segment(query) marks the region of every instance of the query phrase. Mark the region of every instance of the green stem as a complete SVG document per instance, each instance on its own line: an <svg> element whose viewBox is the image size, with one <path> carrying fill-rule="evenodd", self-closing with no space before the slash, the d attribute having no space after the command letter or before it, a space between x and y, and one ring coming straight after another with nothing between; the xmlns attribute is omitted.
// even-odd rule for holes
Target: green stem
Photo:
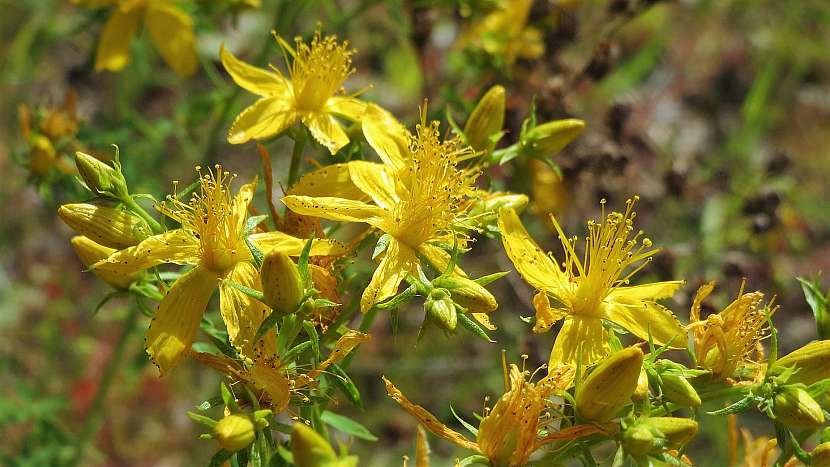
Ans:
<svg viewBox="0 0 830 467"><path fill-rule="evenodd" d="M292 153L289 172L288 185L290 187L297 181L301 159L302 154L307 137L306 132L304 128L300 128L295 134L294 145Z"/></svg>
<svg viewBox="0 0 830 467"><path fill-rule="evenodd" d="M128 195L121 199L121 200L128 208L137 214L141 217L147 222L151 229L155 234L161 234L164 230L160 224L143 208L130 196Z"/></svg>
<svg viewBox="0 0 830 467"><path fill-rule="evenodd" d="M97 433L100 427L103 404L112 385L114 378L123 358L128 340L136 323L139 314L137 306L130 306L121 334L116 344L111 358L106 367L99 383L98 388L90 407L75 446L75 451L72 460L68 465L79 465L93 435Z"/></svg>

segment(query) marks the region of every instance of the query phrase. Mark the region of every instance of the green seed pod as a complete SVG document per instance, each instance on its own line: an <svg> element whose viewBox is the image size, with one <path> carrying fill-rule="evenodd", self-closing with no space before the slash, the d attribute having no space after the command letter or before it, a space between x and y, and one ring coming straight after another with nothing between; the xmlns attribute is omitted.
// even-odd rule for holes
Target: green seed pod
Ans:
<svg viewBox="0 0 830 467"><path fill-rule="evenodd" d="M454 303L449 292L445 289L439 288L435 288L430 293L425 302L425 308L429 317L446 330L452 332L456 329L457 323L457 315Z"/></svg>
<svg viewBox="0 0 830 467"><path fill-rule="evenodd" d="M807 391L800 387L796 386L786 386L773 398L773 411L777 419L786 426L792 428L819 428L824 424L825 418L822 410L818 403L811 397Z"/></svg>
<svg viewBox="0 0 830 467"><path fill-rule="evenodd" d="M238 414L233 414L225 417L218 422L214 428L214 434L216 439L222 448L230 452L235 452L243 449L250 445L254 440L256 435L253 422L246 416Z"/></svg>
<svg viewBox="0 0 830 467"><path fill-rule="evenodd" d="M265 304L272 308L275 313L286 315L296 312L304 296L304 287L297 266L289 256L279 251L271 251L264 257L260 273Z"/></svg>
<svg viewBox="0 0 830 467"><path fill-rule="evenodd" d="M662 385L661 387L663 396L667 401L675 403L681 406L696 408L700 407L702 402L698 394L692 385L682 376L674 374L666 374L661 375Z"/></svg>
<svg viewBox="0 0 830 467"><path fill-rule="evenodd" d="M506 100L504 87L497 85L490 88L479 101L468 119L463 130L468 143L477 151L491 151L495 145L491 137L503 130Z"/></svg>
<svg viewBox="0 0 830 467"><path fill-rule="evenodd" d="M76 152L75 162L80 175L91 190L99 194L106 195L119 199L129 196L126 181L116 162L115 167L109 165L90 155L80 152Z"/></svg>
<svg viewBox="0 0 830 467"><path fill-rule="evenodd" d="M117 208L86 203L77 203L62 205L58 211L59 216L72 229L102 245L117 249L122 249L136 245L150 236L150 229L144 220L127 211Z"/></svg>
<svg viewBox="0 0 830 467"><path fill-rule="evenodd" d="M302 423L294 423L291 435L291 450L294 458L294 462L297 467L317 467L330 465L337 460L337 454L328 442L319 434L311 428Z"/></svg>
<svg viewBox="0 0 830 467"><path fill-rule="evenodd" d="M772 375L779 375L789 368L795 368L796 370L788 380L787 382L791 384L800 383L809 385L824 379L830 378L830 340L821 340L819 341L814 341L776 360L768 372Z"/></svg>
<svg viewBox="0 0 830 467"><path fill-rule="evenodd" d="M576 119L563 119L549 122L536 126L525 133L522 137L522 152L529 157L537 159L543 159L551 157L557 154L566 146L583 132L585 125L584 121Z"/></svg>
<svg viewBox="0 0 830 467"><path fill-rule="evenodd" d="M583 420L597 422L605 422L617 415L623 408L631 402L631 398L636 388L643 362L643 352L637 347L630 347L620 351L600 362L582 383L577 386L575 397L577 415Z"/></svg>
<svg viewBox="0 0 830 467"><path fill-rule="evenodd" d="M641 458L647 455L651 450L653 446L654 436L649 428L640 424L636 424L626 429L623 435L623 447L627 453L636 458Z"/></svg>
<svg viewBox="0 0 830 467"><path fill-rule="evenodd" d="M452 300L466 309L469 313L489 313L496 309L498 305L495 298L486 288L471 280L465 277L454 275L448 275L439 277L433 281L433 285L438 288L442 288L448 290L452 296Z"/></svg>
<svg viewBox="0 0 830 467"><path fill-rule="evenodd" d="M830 467L830 442L823 442L814 448L810 455L811 461L811 467Z"/></svg>
<svg viewBox="0 0 830 467"><path fill-rule="evenodd" d="M117 250L99 244L84 236L74 236L70 242L74 250L79 258L85 266L89 267L101 260L107 258ZM92 270L93 274L108 284L118 289L126 289L139 277L141 273L129 274L124 274L119 272L96 268Z"/></svg>
<svg viewBox="0 0 830 467"><path fill-rule="evenodd" d="M644 425L654 430L661 436L666 439L671 447L679 447L689 442L697 434L698 428L698 423L690 419L674 417L652 417L644 420Z"/></svg>

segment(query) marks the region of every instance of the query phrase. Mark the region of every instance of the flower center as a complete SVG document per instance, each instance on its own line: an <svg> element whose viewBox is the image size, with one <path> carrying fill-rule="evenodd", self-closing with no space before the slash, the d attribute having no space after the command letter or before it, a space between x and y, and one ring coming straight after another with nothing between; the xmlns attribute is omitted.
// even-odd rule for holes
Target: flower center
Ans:
<svg viewBox="0 0 830 467"><path fill-rule="evenodd" d="M295 39L296 47L291 74L296 110L316 112L322 110L326 102L340 90L344 81L354 70L351 66L351 57L355 51L348 49L348 42L338 43L335 36L329 36L322 38L318 30L312 39L310 44L306 44L300 38Z"/></svg>

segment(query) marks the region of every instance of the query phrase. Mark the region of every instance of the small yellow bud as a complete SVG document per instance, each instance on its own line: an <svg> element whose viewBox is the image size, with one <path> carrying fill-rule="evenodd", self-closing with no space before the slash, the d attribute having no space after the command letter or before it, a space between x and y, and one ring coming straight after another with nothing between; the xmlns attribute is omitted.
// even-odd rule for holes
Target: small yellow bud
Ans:
<svg viewBox="0 0 830 467"><path fill-rule="evenodd" d="M643 352L637 347L628 347L601 361L582 383L577 386L575 397L577 415L582 419L589 421L600 422L608 421L615 416L627 405L631 402L631 398L637 386L643 360Z"/></svg>
<svg viewBox="0 0 830 467"><path fill-rule="evenodd" d="M294 458L294 462L297 467L319 467L333 462L337 460L337 454L327 441L319 434L309 427L302 423L294 423L291 435L291 450Z"/></svg>
<svg viewBox="0 0 830 467"><path fill-rule="evenodd" d="M75 236L70 241L73 248L77 255L84 265L88 267L109 256L117 250L99 244L84 236ZM118 289L127 289L131 283L135 281L140 274L138 273L128 275L118 272L101 269L93 269L92 272L99 278L108 284Z"/></svg>
<svg viewBox="0 0 830 467"><path fill-rule="evenodd" d="M124 210L117 208L85 203L65 204L58 209L58 214L69 227L103 245L117 249L121 249L136 245L150 235L150 230L144 220Z"/></svg>
<svg viewBox="0 0 830 467"><path fill-rule="evenodd" d="M457 315L454 303L449 292L445 289L437 288L430 293L425 302L425 308L429 317L445 329L451 332L455 330L457 325Z"/></svg>
<svg viewBox="0 0 830 467"><path fill-rule="evenodd" d="M260 271L264 298L264 303L273 309L275 313L286 315L296 312L304 295L304 289L297 266L289 256L279 251L272 251L265 255Z"/></svg>
<svg viewBox="0 0 830 467"><path fill-rule="evenodd" d="M824 379L830 378L830 340L821 340L819 341L814 341L776 360L768 372L772 375L778 375L782 373L788 368L795 368L796 370L788 380L787 383L801 383L809 385Z"/></svg>
<svg viewBox="0 0 830 467"><path fill-rule="evenodd" d="M818 403L811 397L807 391L800 387L796 386L786 386L773 398L773 411L777 419L787 427L796 428L819 428L824 424L825 418L822 410Z"/></svg>
<svg viewBox="0 0 830 467"><path fill-rule="evenodd" d="M529 130L522 138L523 148L523 153L532 158L539 159L543 159L551 157L555 155L582 133L584 129L585 125L584 121L576 119L566 119L548 122L537 126Z"/></svg>
<svg viewBox="0 0 830 467"><path fill-rule="evenodd" d="M632 395L632 399L637 400L642 400L646 398L649 393L649 383L647 374L645 369L641 368L637 383L637 387Z"/></svg>
<svg viewBox="0 0 830 467"><path fill-rule="evenodd" d="M683 376L672 374L661 375L662 385L661 387L663 396L667 401L675 403L681 406L696 408L700 407L702 402L698 394L692 385Z"/></svg>
<svg viewBox="0 0 830 467"><path fill-rule="evenodd" d="M689 442L697 434L698 428L698 423L691 419L675 417L653 417L645 420L642 424L657 431L659 435L666 439L669 443L671 447L679 447Z"/></svg>
<svg viewBox="0 0 830 467"><path fill-rule="evenodd" d="M823 442L815 447L811 453L810 457L811 459L811 467L830 467L830 442Z"/></svg>
<svg viewBox="0 0 830 467"><path fill-rule="evenodd" d="M473 147L476 151L491 151L496 144L490 139L494 135L502 131L504 123L505 113L505 102L506 100L504 87L497 85L490 88L479 101L467 121L464 128L464 134L469 145Z"/></svg>
<svg viewBox="0 0 830 467"><path fill-rule="evenodd" d="M32 173L38 175L43 175L51 168L55 161L56 157L56 152L50 140L44 136L40 135L33 138L29 159L29 168Z"/></svg>
<svg viewBox="0 0 830 467"><path fill-rule="evenodd" d="M502 208L511 208L518 213L522 213L527 206L529 201L527 195L521 194L517 194L506 192L495 192L491 193L481 191L481 198L474 203L470 209L469 216L475 216L485 214L496 214Z"/></svg>
<svg viewBox="0 0 830 467"><path fill-rule="evenodd" d="M81 152L76 152L75 162L80 175L89 188L95 193L109 195L116 198L122 198L129 196L128 191L124 177L120 170L111 166L92 156Z"/></svg>
<svg viewBox="0 0 830 467"><path fill-rule="evenodd" d="M640 424L636 424L627 429L626 430L623 436L623 445L626 452L636 458L642 458L650 452L653 446L654 436L649 428Z"/></svg>
<svg viewBox="0 0 830 467"><path fill-rule="evenodd" d="M432 282L435 287L447 289L450 293L453 301L466 309L470 313L489 313L496 309L498 305L494 296L484 287L468 278L456 275L441 276Z"/></svg>
<svg viewBox="0 0 830 467"><path fill-rule="evenodd" d="M218 422L214 428L214 435L220 446L227 451L231 452L235 452L243 449L250 445L255 439L256 435L253 422L246 416L238 414L233 414L224 417Z"/></svg>

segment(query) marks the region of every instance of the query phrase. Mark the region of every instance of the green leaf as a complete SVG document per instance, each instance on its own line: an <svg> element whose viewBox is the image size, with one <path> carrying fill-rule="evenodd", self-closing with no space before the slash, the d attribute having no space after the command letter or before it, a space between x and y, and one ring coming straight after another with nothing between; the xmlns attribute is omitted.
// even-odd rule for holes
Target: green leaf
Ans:
<svg viewBox="0 0 830 467"><path fill-rule="evenodd" d="M187 414L190 418L196 422L206 426L212 429L215 427L218 422L209 417L193 412L189 411L188 410Z"/></svg>
<svg viewBox="0 0 830 467"><path fill-rule="evenodd" d="M483 276L482 276L473 280L475 282L479 285L485 286L509 274L509 272L498 272Z"/></svg>
<svg viewBox="0 0 830 467"><path fill-rule="evenodd" d="M310 251L314 240L313 236L307 240L301 253L298 259L298 268L301 279L305 287L309 287L310 275L308 269Z"/></svg>
<svg viewBox="0 0 830 467"><path fill-rule="evenodd" d="M470 318L468 317L466 313L461 312L457 314L458 322L463 326L472 332L479 337L486 341L491 343L496 342L490 338L486 331L482 328Z"/></svg>
<svg viewBox="0 0 830 467"><path fill-rule="evenodd" d="M260 301L264 300L264 294L260 291L234 282L228 281L228 285L242 292L247 295Z"/></svg>
<svg viewBox="0 0 830 467"><path fill-rule="evenodd" d="M822 293L818 279L809 280L799 277L795 278L801 283L802 288L805 298L813 313L816 323L817 331L819 339L830 339L830 302L830 289L827 294Z"/></svg>
<svg viewBox="0 0 830 467"><path fill-rule="evenodd" d="M329 371L335 376L330 380L333 380L335 384L346 396L352 404L358 407L362 410L364 408L362 402L361 395L356 385L349 375L337 363L330 366Z"/></svg>
<svg viewBox="0 0 830 467"><path fill-rule="evenodd" d="M281 357L281 361L284 363L288 363L292 362L301 354L307 350L312 347L312 343L308 341L304 341L284 353Z"/></svg>
<svg viewBox="0 0 830 467"><path fill-rule="evenodd" d="M374 305L374 307L381 310L385 310L394 309L407 302L417 294L417 287L414 285L410 285L409 287L399 294L392 298L382 303Z"/></svg>
<svg viewBox="0 0 830 467"><path fill-rule="evenodd" d="M452 414L469 432L473 434L473 436L478 436L478 429L470 424L458 415L450 403L450 409Z"/></svg>
<svg viewBox="0 0 830 467"><path fill-rule="evenodd" d="M233 456L233 453L227 451L223 449L216 453L212 458L210 462L209 467L220 467Z"/></svg>
<svg viewBox="0 0 830 467"><path fill-rule="evenodd" d="M201 411L206 411L212 408L223 404L223 399L219 396L206 400L200 404L197 408Z"/></svg>
<svg viewBox="0 0 830 467"><path fill-rule="evenodd" d="M489 466L490 464L489 460L485 456L479 455L472 455L460 460L458 465L462 467L473 465L482 465Z"/></svg>
<svg viewBox="0 0 830 467"><path fill-rule="evenodd" d="M384 233L379 239L375 247L372 255L372 259L375 259L382 253L386 250L390 241L392 237L388 234Z"/></svg>
<svg viewBox="0 0 830 467"><path fill-rule="evenodd" d="M369 441L376 441L379 439L374 435L365 427L359 423L347 417L328 411L322 411L321 418L324 423L338 430L361 439Z"/></svg>
<svg viewBox="0 0 830 467"><path fill-rule="evenodd" d="M309 342L311 343L311 347L316 359L320 354L319 341L319 337L314 325L311 321L305 320L302 322L302 326L309 338Z"/></svg>

